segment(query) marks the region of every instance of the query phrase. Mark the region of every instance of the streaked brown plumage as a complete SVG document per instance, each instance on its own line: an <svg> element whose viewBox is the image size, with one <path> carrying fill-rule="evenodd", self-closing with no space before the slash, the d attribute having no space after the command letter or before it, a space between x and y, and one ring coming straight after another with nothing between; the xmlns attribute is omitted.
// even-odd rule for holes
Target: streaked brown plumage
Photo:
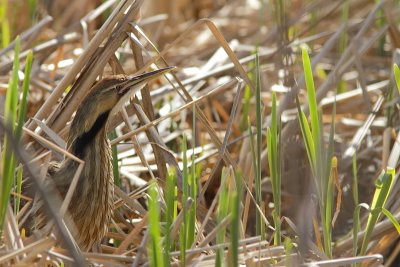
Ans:
<svg viewBox="0 0 400 267"><path fill-rule="evenodd" d="M119 75L103 79L93 87L88 95L81 103L71 124L67 144L67 150L85 162L84 166L75 191L72 197L68 210L76 226L75 238L82 250L89 250L98 245L105 234L112 215L113 203L113 180L111 148L106 133L107 121L133 93L140 89L150 80L172 69L166 68L133 77ZM47 177L52 179L61 196L64 198L72 181L73 176L79 165L76 161L67 158L60 164L53 164L49 169ZM42 210L42 201L38 200L34 203L35 228L42 228L47 221Z"/></svg>

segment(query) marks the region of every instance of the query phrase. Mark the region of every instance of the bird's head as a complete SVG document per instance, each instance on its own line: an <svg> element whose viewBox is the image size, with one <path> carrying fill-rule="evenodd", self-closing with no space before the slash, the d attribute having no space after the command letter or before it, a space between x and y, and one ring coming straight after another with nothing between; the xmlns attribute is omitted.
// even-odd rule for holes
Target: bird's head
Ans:
<svg viewBox="0 0 400 267"><path fill-rule="evenodd" d="M146 83L173 69L175 67L168 67L145 73L140 75L134 76L117 75L109 77L103 79L93 86L89 93L78 107L76 114L71 124L68 142L70 146L72 142L93 138L105 125L109 116L117 112L126 101L139 90L140 90L144 87Z"/></svg>

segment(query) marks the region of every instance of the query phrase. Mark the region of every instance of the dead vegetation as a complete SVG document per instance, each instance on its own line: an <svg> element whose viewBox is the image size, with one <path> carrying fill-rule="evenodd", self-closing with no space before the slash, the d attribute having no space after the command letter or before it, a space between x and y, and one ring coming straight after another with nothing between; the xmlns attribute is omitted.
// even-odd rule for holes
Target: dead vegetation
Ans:
<svg viewBox="0 0 400 267"><path fill-rule="evenodd" d="M32 200L23 196L20 212L11 209L18 195L13 188L4 227L0 258L0 266L43 266L51 262L55 266L93 263L106 266L149 266L147 245L149 238L148 189L151 181L156 179L160 193L166 186L168 170L172 165L177 168L178 215L171 228L171 237L178 245L183 210L190 209L194 199L181 202L184 179L182 142L184 133L187 137L189 165L198 171L198 190L196 202L195 243L186 253L185 265L190 266L214 266L218 248L223 247L229 258L230 231L226 233L226 244L215 241L219 231L228 227L230 220L217 220L217 208L224 175L232 180L236 171L241 170L243 175L242 217L240 221L239 262L248 266L297 266L304 264L322 266L342 266L362 262L367 266L399 266L399 234L391 222L383 215L373 230L368 247L368 256L353 257L353 213L355 209L353 158L356 154L359 203L371 203L375 189L374 183L382 169L398 167L399 151L399 108L393 66L399 62L400 35L398 29L399 6L397 1L286 1L284 8L276 1L161 1L126 0L118 1L59 1L38 1L34 19L30 19L26 7L22 5L10 18L14 23L13 38L19 33L22 49L19 57L22 68L29 49L34 57L28 100L27 121L24 128L24 142L20 147L21 157L16 154L24 165L31 161L33 176L25 179L38 179L47 172L50 160L59 161L64 157L75 157L65 152L65 138L75 111L95 81L112 74L133 74L168 66L177 66L176 70L147 86L110 121L109 130L114 133L111 142L116 148L119 176L115 188L114 215L100 252L82 252L73 247L73 241L63 245L52 236L25 234L24 224L29 218ZM337 212L332 229L333 255L330 259L323 248L315 190L298 119L295 98L299 96L303 109L308 117L308 104L301 55L302 46L308 47L314 72L316 96L324 129L323 138L328 141L334 106L336 111L335 121L334 152L338 162L334 206L333 210ZM281 118L280 145L282 240L289 240L286 245L274 245L273 201L265 134L271 124L272 92L276 93L278 101L278 114ZM256 134L256 70L260 71L262 129L261 178L262 206L255 205L255 176L250 141ZM0 51L0 103L4 102L6 90L13 66L13 42ZM396 176L385 208L399 221L400 217L399 184ZM257 210L263 210L267 238L259 236L256 229ZM183 261L177 244L170 258L171 266L179 266ZM361 229L365 229L369 213L362 209ZM349 4L349 18L343 18L343 9ZM55 227L63 228L61 220L55 220ZM365 232L358 233L360 246ZM250 139L248 119L253 129ZM259 67L254 63L258 53Z"/></svg>

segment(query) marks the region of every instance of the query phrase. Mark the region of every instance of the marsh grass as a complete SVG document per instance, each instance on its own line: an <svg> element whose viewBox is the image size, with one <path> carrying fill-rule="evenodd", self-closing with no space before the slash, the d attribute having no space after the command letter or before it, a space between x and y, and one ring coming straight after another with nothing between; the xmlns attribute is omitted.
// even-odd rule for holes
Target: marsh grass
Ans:
<svg viewBox="0 0 400 267"><path fill-rule="evenodd" d="M0 3L0 10L1 34L1 38L2 48L3 48L7 47L10 42L11 36L9 19L8 18L8 14L9 10L8 5L8 1L6 0L2 0Z"/></svg>
<svg viewBox="0 0 400 267"><path fill-rule="evenodd" d="M1 45L0 58L0 101L5 93L4 118L15 136L27 142L22 145L24 151L32 150L32 163L45 175L48 162L70 157L63 147L75 111L96 80L117 73L134 74L165 66L178 66L174 71L147 86L109 122L115 184L115 214L101 246L101 253L75 251L73 246L63 246L51 237L33 235L21 227L29 218L32 202L25 194L22 182L29 180L13 154L7 136L2 137L1 171L1 219L6 218L0 250L0 265L24 264L42 266L54 261L67 265L144 266L294 266L306 264L338 266L375 263L384 258L386 266L395 266L399 212L398 187L394 170L398 164L400 136L395 138L399 119L397 97L392 78L399 88L400 72L397 65L399 37L391 19L399 14L399 7L387 8L382 1L375 4L370 1L264 1L250 4L238 1L209 5L179 6L160 1L141 10L142 0L87 2L84 7L76 0L42 1L28 0L23 10L14 10L12 14L30 14L19 17L25 22L15 27L16 18L1 16ZM20 90L17 70L21 72L23 61L25 65L24 81ZM0 0L0 13L10 10L10 1ZM53 19L43 19L38 9L45 12L51 6ZM25 30L22 25L28 21L39 23ZM165 13L164 3L171 9L170 15L147 15ZM372 113L366 110L369 102L377 104ZM298 46L310 46L309 56L304 48L299 54ZM336 96L342 80L347 88ZM9 42L21 31L20 42ZM60 209L50 200L50 211ZM25 123L25 113L34 118ZM74 241L66 235L66 245ZM32 55L28 50L36 52L32 63ZM57 31L61 24L65 31ZM179 8L186 11L183 17Z"/></svg>
<svg viewBox="0 0 400 267"><path fill-rule="evenodd" d="M164 267L164 259L162 250L160 248L161 241L160 212L160 208L158 200L158 194L157 185L154 183L152 183L149 188L149 234L150 238L148 245L148 252L149 256L150 266L155 267Z"/></svg>
<svg viewBox="0 0 400 267"><path fill-rule="evenodd" d="M274 204L274 209L272 213L275 228L274 237L274 245L281 245L281 222L280 224L281 216L281 179L280 150L280 145L278 133L278 125L280 124L280 120L277 116L276 94L273 92L272 99L271 124L271 128L267 127L267 138L268 160L271 176L272 189Z"/></svg>
<svg viewBox="0 0 400 267"><path fill-rule="evenodd" d="M17 37L14 52L16 60L14 59L12 75L7 88L4 110L4 120L10 128L11 131L15 136L17 143L20 139L22 134L22 128L25 120L27 101L32 64L32 52L29 52L25 64L24 77L22 85L22 96L19 91L19 79L18 75L19 67L19 62L17 59L20 52L20 46L19 37ZM17 169L17 162L11 147L9 138L5 134L4 137L2 152L2 168L1 194L0 217L0 230L2 228L6 213L9 197L13 186L15 186L17 197L14 204L15 212L19 211L20 207L20 200L22 185L22 168L20 165Z"/></svg>
<svg viewBox="0 0 400 267"><path fill-rule="evenodd" d="M164 257L164 262L165 266L170 266L170 252L174 250L175 246L172 238L171 237L171 229L173 222L175 222L177 215L177 198L176 175L176 171L174 167L170 167L168 173L166 186L164 192L166 208L163 216L165 223L165 231L164 229L165 236L164 240L165 244Z"/></svg>
<svg viewBox="0 0 400 267"><path fill-rule="evenodd" d="M231 202L230 196L233 191L232 189L232 182L229 175L228 170L224 168L221 174L221 190L219 194L219 198L217 212L217 222L220 223L223 221L226 216L228 216L230 208L230 200ZM223 246L217 250L216 259L216 267L224 266L225 262L225 256ZM216 238L216 243L221 244L225 243L226 230L222 229L217 233Z"/></svg>
<svg viewBox="0 0 400 267"><path fill-rule="evenodd" d="M334 114L332 114L332 120L330 138L327 152L325 149L323 141L321 119L319 114L318 107L316 100L314 83L310 60L306 48L302 48L302 58L307 91L308 101L310 113L311 127L309 126L308 121L304 113L301 109L298 99L297 98L298 117L303 138L306 148L307 154L313 177L318 198L318 202L321 220L321 224L323 236L324 251L330 259L332 256L332 225L333 193L333 183L331 175L331 163L333 152L334 118Z"/></svg>

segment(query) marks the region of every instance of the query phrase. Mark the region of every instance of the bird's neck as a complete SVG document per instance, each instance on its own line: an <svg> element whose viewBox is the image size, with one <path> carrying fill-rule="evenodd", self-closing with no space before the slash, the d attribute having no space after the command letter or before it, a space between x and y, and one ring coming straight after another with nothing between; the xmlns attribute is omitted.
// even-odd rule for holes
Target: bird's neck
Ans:
<svg viewBox="0 0 400 267"><path fill-rule="evenodd" d="M68 141L68 148L71 153L82 159L89 149L94 149L93 145L97 144L94 142L102 139L106 139L106 131L105 131L108 118L109 114L109 111L106 112L102 113L98 116L96 120L90 129L86 131L80 132L74 130L76 129L71 129L73 134L70 135ZM71 125L71 128L76 127L82 127L83 122L75 121L75 118ZM103 145L103 143L99 143L98 145Z"/></svg>
<svg viewBox="0 0 400 267"><path fill-rule="evenodd" d="M103 127L90 139L86 139L84 144L81 143L79 148L76 144L72 144L69 147L69 152L77 156L84 161L84 165L80 175L80 180L78 184L88 184L88 186L79 186L75 190L80 191L84 188L88 188L93 190L97 190L103 186L107 186L104 180L112 179L111 150L110 144L107 138L105 126ZM57 184L61 191L72 182L72 179L78 169L79 163L72 159L66 158L62 163L58 172ZM77 195L86 195L88 192L79 192ZM63 195L67 192L61 192Z"/></svg>
<svg viewBox="0 0 400 267"><path fill-rule="evenodd" d="M106 128L109 112L104 112L98 116L92 127L87 132L78 132L79 128L74 128L83 125L83 123L76 120L81 116L76 116L71 124L70 134L67 146L68 151L79 158L84 161L84 165L80 175L80 179L79 184L88 184L88 187L80 186L75 190L80 191L84 188L87 188L95 190L104 185L105 181L109 179L112 174L111 164L111 150L109 142L107 138ZM58 177L63 178L58 181L60 188L63 188L71 182L75 172L78 169L79 163L72 159L66 158L61 165ZM86 195L87 192L80 192L74 196L81 195Z"/></svg>
<svg viewBox="0 0 400 267"><path fill-rule="evenodd" d="M110 175L112 175L111 160L112 157L110 144L107 138L106 131L103 127L85 146L83 151L81 153L80 157L85 163L81 176L82 182L85 183L89 183L88 188L92 188L94 190L98 190L105 186L105 181L108 180Z"/></svg>

